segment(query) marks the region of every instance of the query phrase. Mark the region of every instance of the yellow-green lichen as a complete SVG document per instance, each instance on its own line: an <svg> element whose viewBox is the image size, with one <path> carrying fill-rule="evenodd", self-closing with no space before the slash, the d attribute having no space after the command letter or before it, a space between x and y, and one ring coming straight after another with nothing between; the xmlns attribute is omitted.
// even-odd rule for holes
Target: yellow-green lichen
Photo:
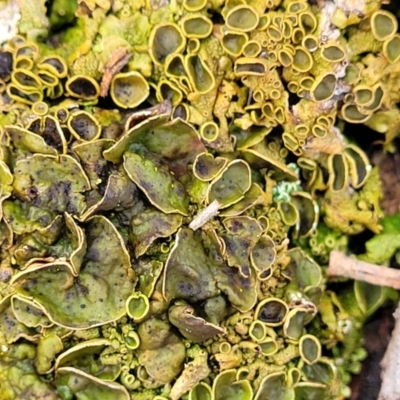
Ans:
<svg viewBox="0 0 400 400"><path fill-rule="evenodd" d="M321 266L327 265L331 249L348 250L349 237L368 229L377 235L367 244L366 260L384 263L396 252L399 243L380 245L398 231L385 219L379 205L382 192L377 169L372 167L355 124L364 124L380 133L387 148L393 147L400 122L400 46L397 18L375 1L359 8L336 3L324 8L304 0L164 0L146 1L110 0L34 2L20 0L19 35L0 45L0 248L0 388L5 400L24 398L108 398L144 400L291 399L349 397L349 373L358 371L364 356L359 327L392 293L357 283L350 290L334 293L324 280Z"/></svg>

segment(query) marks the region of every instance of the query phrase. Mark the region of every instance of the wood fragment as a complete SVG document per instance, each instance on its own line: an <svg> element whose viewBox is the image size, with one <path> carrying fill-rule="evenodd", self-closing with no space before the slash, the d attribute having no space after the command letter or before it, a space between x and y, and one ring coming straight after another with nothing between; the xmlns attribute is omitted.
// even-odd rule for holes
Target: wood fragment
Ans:
<svg viewBox="0 0 400 400"><path fill-rule="evenodd" d="M100 97L105 97L107 94L113 77L126 65L130 58L131 58L132 54L129 54L125 48L119 48L113 52L110 58L104 68L104 71L101 83Z"/></svg>
<svg viewBox="0 0 400 400"><path fill-rule="evenodd" d="M204 209L193 219L189 225L189 228L193 230L194 231L201 227L214 217L218 215L219 213L219 209L222 205L216 200L215 200L211 203Z"/></svg>
<svg viewBox="0 0 400 400"><path fill-rule="evenodd" d="M382 371L382 383L379 395L377 400L400 400L400 381L399 377L400 365L400 301L394 314L395 324L391 339L387 348L383 359L381 363Z"/></svg>
<svg viewBox="0 0 400 400"><path fill-rule="evenodd" d="M344 277L369 283L375 285L390 287L396 289L400 289L400 270L388 267L376 265L361 261L351 257L349 257L338 251L332 251L330 255L329 265L326 271L327 276L332 278L335 277Z"/></svg>

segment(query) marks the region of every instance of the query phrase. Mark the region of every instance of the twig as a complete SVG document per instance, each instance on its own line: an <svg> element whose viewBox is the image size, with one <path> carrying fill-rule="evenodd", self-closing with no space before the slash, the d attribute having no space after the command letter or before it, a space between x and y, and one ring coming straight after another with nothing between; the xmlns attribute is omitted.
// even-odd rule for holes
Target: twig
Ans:
<svg viewBox="0 0 400 400"><path fill-rule="evenodd" d="M338 251L332 251L330 255L329 265L326 271L327 277L344 277L366 282L375 285L390 287L396 289L400 289L400 270L376 265L365 262L349 257Z"/></svg>
<svg viewBox="0 0 400 400"><path fill-rule="evenodd" d="M118 48L120 49L115 50L108 61L104 68L104 71L101 83L101 87L100 96L104 98L107 94L113 77L117 73L124 67L129 60L133 54L128 54L126 49L122 48Z"/></svg>
<svg viewBox="0 0 400 400"><path fill-rule="evenodd" d="M189 225L190 226L188 227L194 231L201 227L202 226L214 217L219 214L219 209L222 205L216 200L215 200L204 209L193 219Z"/></svg>
<svg viewBox="0 0 400 400"><path fill-rule="evenodd" d="M392 336L381 363L382 369L382 383L379 395L378 400L400 400L400 381L399 377L400 363L400 301L394 315L395 321L395 325Z"/></svg>

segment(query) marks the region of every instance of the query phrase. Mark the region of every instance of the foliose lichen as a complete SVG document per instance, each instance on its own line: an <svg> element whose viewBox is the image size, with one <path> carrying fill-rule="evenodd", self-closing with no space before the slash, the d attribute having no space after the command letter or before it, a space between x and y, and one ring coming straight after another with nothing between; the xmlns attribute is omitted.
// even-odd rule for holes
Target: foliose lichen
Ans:
<svg viewBox="0 0 400 400"><path fill-rule="evenodd" d="M392 292L357 282L349 291L335 293L327 289L323 268L332 249L347 250L349 237L368 229L377 234L382 231L381 190L377 168L372 167L355 134L349 140L345 133L362 123L380 133L388 150L400 127L400 39L396 17L373 1L317 3L300 0L110 0L36 2L19 0L19 35L3 43L0 50L0 245L0 390L4 400L85 398L129 400L194 400L339 399L350 396L349 381L365 356L360 335L362 323ZM387 262L375 251L380 235L367 246L366 259Z"/></svg>

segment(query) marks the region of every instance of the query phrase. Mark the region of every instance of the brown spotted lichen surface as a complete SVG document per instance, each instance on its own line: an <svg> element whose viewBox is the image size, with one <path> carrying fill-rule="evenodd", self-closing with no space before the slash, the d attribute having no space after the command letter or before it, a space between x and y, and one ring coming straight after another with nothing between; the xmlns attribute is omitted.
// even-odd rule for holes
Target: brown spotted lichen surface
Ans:
<svg viewBox="0 0 400 400"><path fill-rule="evenodd" d="M399 220L384 220L380 207L381 189L378 170L373 168L357 134L345 135L363 124L381 134L381 140L389 151L400 127L400 41L397 18L376 1L310 3L304 0L56 0L51 2L19 0L18 35L3 43L0 49L0 394L1 399L236 400L342 399L350 396L349 382L365 356L360 335L362 324L393 292L358 282L333 292L323 274L331 249L348 250L349 237L369 229L375 235L362 258L384 264L398 251Z"/></svg>

